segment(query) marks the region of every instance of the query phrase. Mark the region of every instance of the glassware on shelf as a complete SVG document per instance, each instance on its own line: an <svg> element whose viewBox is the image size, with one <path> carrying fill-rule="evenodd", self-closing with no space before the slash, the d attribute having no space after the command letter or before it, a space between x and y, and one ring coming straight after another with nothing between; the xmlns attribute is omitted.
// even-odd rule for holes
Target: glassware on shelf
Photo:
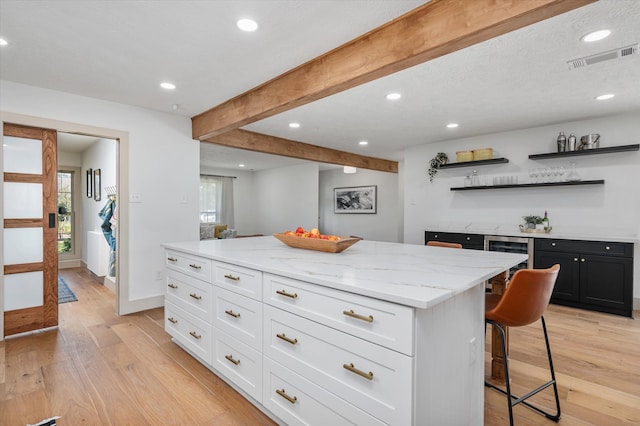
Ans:
<svg viewBox="0 0 640 426"><path fill-rule="evenodd" d="M577 173L576 168L576 163L574 162L570 162L570 171L568 175L566 180L571 182L574 181L580 181L581 179L580 175Z"/></svg>
<svg viewBox="0 0 640 426"><path fill-rule="evenodd" d="M560 181L566 181L566 178L564 177L566 174L566 169L561 165L558 170L559 180Z"/></svg>
<svg viewBox="0 0 640 426"><path fill-rule="evenodd" d="M531 183L537 183L538 170L537 168L533 168L529 170L529 175L531 179Z"/></svg>

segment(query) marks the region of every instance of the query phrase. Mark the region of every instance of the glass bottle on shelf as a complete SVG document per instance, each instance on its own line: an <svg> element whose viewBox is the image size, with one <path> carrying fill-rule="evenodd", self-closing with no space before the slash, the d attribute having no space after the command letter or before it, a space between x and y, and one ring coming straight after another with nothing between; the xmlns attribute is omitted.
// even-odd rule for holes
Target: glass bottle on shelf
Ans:
<svg viewBox="0 0 640 426"><path fill-rule="evenodd" d="M581 179L580 175L577 173L576 168L576 163L574 162L570 162L570 171L568 175L567 176L566 180L571 182L572 181L580 181Z"/></svg>

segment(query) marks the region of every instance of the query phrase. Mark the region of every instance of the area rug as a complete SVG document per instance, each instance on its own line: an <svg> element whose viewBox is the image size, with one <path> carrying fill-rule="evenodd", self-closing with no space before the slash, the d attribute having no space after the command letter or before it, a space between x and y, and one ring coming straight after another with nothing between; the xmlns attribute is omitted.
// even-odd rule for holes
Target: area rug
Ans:
<svg viewBox="0 0 640 426"><path fill-rule="evenodd" d="M73 302L78 300L76 296L73 292L68 286L62 277L58 275L58 303L60 304L69 302Z"/></svg>
<svg viewBox="0 0 640 426"><path fill-rule="evenodd" d="M56 420L60 418L60 416L56 416L51 418L43 420L41 422L34 424L27 424L27 426L56 426Z"/></svg>

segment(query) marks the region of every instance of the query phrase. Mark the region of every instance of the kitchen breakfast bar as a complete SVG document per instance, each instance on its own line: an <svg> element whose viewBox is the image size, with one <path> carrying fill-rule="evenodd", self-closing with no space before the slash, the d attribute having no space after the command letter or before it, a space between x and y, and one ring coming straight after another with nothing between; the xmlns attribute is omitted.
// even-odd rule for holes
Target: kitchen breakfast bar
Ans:
<svg viewBox="0 0 640 426"><path fill-rule="evenodd" d="M362 240L339 254L291 248L272 236L164 244L166 262L165 328L178 344L280 424L300 424L421 425L483 425L484 365L484 281L496 276L504 277L509 269L527 258L522 254L442 248Z"/></svg>

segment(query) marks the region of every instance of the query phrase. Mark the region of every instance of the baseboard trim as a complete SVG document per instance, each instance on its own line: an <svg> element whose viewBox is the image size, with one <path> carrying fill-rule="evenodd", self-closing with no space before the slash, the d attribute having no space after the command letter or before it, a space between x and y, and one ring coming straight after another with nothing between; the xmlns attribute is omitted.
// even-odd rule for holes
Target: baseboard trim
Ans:
<svg viewBox="0 0 640 426"><path fill-rule="evenodd" d="M148 297L146 298L131 300L126 300L125 302L120 304L121 315L125 315L142 311L156 308L164 306L164 294L161 295Z"/></svg>
<svg viewBox="0 0 640 426"><path fill-rule="evenodd" d="M81 259L69 259L67 260L59 260L58 263L58 267L59 269L63 269L76 268L81 267Z"/></svg>

